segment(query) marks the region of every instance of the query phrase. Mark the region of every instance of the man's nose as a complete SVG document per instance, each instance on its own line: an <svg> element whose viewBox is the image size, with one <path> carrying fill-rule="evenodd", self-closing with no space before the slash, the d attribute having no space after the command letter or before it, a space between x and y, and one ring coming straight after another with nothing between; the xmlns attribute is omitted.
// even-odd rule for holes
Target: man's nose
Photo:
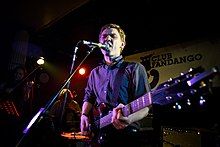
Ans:
<svg viewBox="0 0 220 147"><path fill-rule="evenodd" d="M105 42L111 41L111 36L109 35L107 35L105 39Z"/></svg>

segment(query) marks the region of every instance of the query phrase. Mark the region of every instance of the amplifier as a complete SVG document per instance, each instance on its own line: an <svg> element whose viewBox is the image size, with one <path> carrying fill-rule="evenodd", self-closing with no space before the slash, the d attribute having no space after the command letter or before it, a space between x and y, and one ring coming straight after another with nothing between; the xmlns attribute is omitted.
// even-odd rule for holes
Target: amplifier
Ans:
<svg viewBox="0 0 220 147"><path fill-rule="evenodd" d="M201 147L201 133L199 129L193 128L179 128L164 126L162 126L163 140L163 147Z"/></svg>

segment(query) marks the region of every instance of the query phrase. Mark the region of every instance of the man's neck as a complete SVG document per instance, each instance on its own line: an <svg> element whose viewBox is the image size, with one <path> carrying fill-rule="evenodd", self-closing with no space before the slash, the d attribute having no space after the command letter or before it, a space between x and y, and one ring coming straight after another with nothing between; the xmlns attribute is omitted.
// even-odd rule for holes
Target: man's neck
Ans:
<svg viewBox="0 0 220 147"><path fill-rule="evenodd" d="M107 56L105 56L104 59L107 65L112 65L114 61L111 57Z"/></svg>
<svg viewBox="0 0 220 147"><path fill-rule="evenodd" d="M116 63L118 58L120 57L120 56L112 58L108 56L105 56L104 59L107 65L112 65Z"/></svg>

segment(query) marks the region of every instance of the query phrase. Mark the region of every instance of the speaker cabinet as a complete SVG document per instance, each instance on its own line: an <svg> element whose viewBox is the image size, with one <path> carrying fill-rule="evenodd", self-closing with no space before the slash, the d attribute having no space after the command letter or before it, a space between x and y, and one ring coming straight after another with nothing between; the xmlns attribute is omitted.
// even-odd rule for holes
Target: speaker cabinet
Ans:
<svg viewBox="0 0 220 147"><path fill-rule="evenodd" d="M162 130L163 136L163 147L201 147L201 133L198 129L194 128L181 128L167 127L163 126L161 130Z"/></svg>

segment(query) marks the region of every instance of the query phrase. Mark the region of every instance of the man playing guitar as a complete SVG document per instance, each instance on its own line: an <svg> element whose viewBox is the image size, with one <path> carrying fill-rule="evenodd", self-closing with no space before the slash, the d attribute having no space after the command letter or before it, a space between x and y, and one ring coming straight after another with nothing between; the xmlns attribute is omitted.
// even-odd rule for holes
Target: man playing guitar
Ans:
<svg viewBox="0 0 220 147"><path fill-rule="evenodd" d="M140 128L140 125L138 121L147 116L149 110L148 106L127 116L121 112L123 112L124 105L128 104L144 94L150 92L150 88L145 68L142 64L134 62L125 62L121 54L126 44L124 31L118 25L114 24L108 24L103 26L100 32L99 37L99 42L105 46L100 49L104 57L104 62L100 65L93 69L89 77L87 85L85 89L85 94L82 108L81 123L81 131L83 135L89 135L92 131L95 135L93 136L100 146L105 146L134 145L136 146L140 144L138 137L135 137L135 134L137 134ZM106 126L102 126L102 124L98 124L98 127L93 127L92 121L97 119L92 112L96 105L99 109L99 117L110 117L105 120L110 120L110 125Z"/></svg>

